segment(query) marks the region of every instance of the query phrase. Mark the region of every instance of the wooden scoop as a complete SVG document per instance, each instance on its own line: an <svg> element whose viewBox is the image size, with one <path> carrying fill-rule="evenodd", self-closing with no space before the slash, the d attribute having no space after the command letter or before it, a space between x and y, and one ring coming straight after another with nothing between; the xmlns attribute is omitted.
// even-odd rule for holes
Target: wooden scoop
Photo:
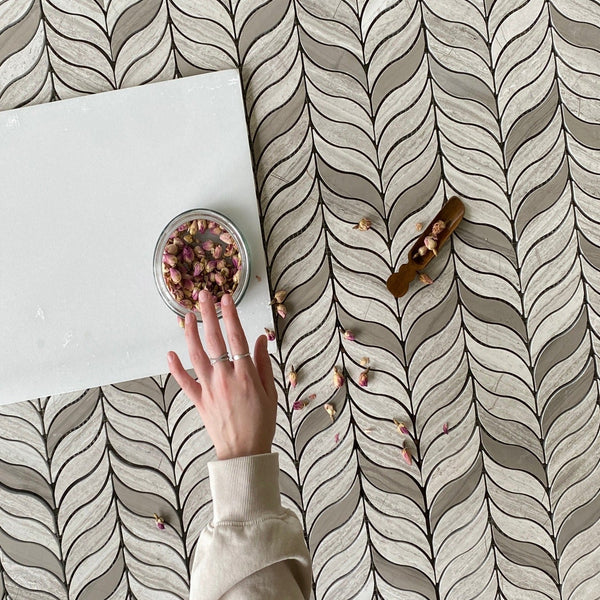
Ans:
<svg viewBox="0 0 600 600"><path fill-rule="evenodd" d="M401 265L399 271L391 275L387 281L387 288L397 298L403 296L408 290L409 285L419 271L423 270L435 255L433 251L429 250L423 255L419 255L419 248L423 247L425 238L431 234L434 223L441 220L445 222L445 227L437 236L437 246L434 250L439 251L463 218L464 212L464 206L462 202L457 196L453 196L446 203L424 231L410 250L408 254L408 263Z"/></svg>

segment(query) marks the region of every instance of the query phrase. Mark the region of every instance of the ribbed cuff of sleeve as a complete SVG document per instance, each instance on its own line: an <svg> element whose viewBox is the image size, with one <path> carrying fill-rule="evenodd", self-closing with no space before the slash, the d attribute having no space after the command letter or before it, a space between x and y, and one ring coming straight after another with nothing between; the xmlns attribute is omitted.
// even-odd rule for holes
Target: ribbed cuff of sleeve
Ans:
<svg viewBox="0 0 600 600"><path fill-rule="evenodd" d="M281 512L281 504L279 484L279 462L277 453L269 453L216 461L208 462L208 468L211 492L213 501L213 521L215 525L223 521L235 521L240 522L254 520L270 514L277 514Z"/></svg>

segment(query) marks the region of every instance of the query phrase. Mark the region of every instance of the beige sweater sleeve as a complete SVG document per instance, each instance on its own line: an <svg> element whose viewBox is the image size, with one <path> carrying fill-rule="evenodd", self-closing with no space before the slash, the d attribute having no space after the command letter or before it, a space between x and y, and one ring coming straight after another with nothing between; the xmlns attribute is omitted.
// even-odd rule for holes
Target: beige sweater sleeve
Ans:
<svg viewBox="0 0 600 600"><path fill-rule="evenodd" d="M300 522L293 512L282 507L279 486L279 464L277 452L207 463L208 467L213 506L213 520L201 533L196 547L190 582L190 600L279 600L283 598L291 600L308 600L311 592L311 562Z"/></svg>

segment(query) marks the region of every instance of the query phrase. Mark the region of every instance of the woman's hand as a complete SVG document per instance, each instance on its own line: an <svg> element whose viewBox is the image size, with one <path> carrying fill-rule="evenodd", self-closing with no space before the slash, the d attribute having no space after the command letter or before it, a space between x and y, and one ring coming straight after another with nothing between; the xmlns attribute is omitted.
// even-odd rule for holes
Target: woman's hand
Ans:
<svg viewBox="0 0 600 600"><path fill-rule="evenodd" d="M267 336L261 336L257 339L254 350L254 363L250 356L233 361L220 361L211 366L209 357L216 358L227 352L214 305L210 294L204 290L200 295L202 320L205 334L205 347L201 344L195 314L187 313L185 321L185 334L189 355L198 381L188 375L176 353L168 352L169 370L186 394L195 403L216 451L219 460L271 452L271 446L275 431L277 404L277 396L267 346ZM246 354L250 351L231 296L227 294L221 298L221 308L232 356Z"/></svg>

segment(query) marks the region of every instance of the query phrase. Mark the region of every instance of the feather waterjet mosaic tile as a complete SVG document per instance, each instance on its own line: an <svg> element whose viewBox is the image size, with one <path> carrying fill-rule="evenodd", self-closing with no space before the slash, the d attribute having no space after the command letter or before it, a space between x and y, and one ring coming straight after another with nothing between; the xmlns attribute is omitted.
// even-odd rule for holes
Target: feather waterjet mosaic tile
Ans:
<svg viewBox="0 0 600 600"><path fill-rule="evenodd" d="M323 2L294 0L184 2L180 0L98 1L17 0L0 5L0 108L4 109L232 67L241 72L271 290L287 290L285 318L277 317L272 359L279 393L278 425L274 449L280 453L282 495L301 520L313 561L314 599L597 599L600 586L600 414L598 403L600 223L600 107L596 92L600 61L600 9L597 3L562 0L437 2L432 0ZM169 376L159 376L0 408L0 598L118 599L185 598L195 541L212 514L206 464L215 455L197 414ZM416 223L428 224L453 194L465 201L465 219L426 270L433 283L413 282L405 295L395 300L384 284L419 236ZM155 513L165 518L165 530L156 528ZM369 229L353 228L363 218L371 222ZM366 387L360 376L368 368Z"/></svg>

